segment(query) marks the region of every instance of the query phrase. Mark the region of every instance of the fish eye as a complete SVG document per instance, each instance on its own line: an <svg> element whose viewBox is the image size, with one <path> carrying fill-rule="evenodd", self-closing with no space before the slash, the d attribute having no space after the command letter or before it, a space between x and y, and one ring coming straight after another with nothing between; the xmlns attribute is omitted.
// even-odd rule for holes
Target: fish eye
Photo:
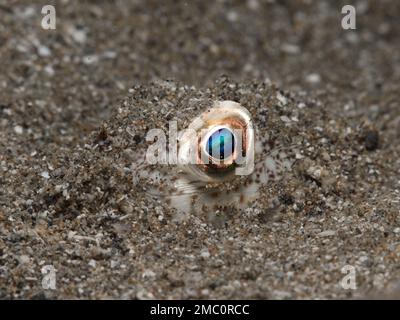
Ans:
<svg viewBox="0 0 400 320"><path fill-rule="evenodd" d="M254 153L254 138L253 127L250 115L248 111L237 103L232 101L218 101L208 110L204 112L194 119L188 128L190 133L183 135L179 145L179 158L185 165L181 168L196 180L207 182L213 182L222 181L234 178L236 174L236 168L243 167L244 160L248 159Z"/></svg>
<svg viewBox="0 0 400 320"><path fill-rule="evenodd" d="M206 151L209 156L215 159L221 160L223 161L230 158L234 154L235 146L235 137L233 133L229 128L221 126L222 127L213 128L207 137L205 144Z"/></svg>

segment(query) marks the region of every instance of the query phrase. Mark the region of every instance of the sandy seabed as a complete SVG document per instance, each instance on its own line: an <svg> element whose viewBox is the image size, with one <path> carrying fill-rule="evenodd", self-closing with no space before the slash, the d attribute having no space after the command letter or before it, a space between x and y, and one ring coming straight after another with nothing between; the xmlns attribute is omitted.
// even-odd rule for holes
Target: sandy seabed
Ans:
<svg viewBox="0 0 400 320"><path fill-rule="evenodd" d="M399 298L400 254L400 4L396 1L357 1L357 30L341 29L341 2L320 1L248 1L191 2L169 1L57 2L57 30L42 30L41 25L41 6L23 1L7 1L0 9L0 298L139 298L222 298L283 299L385 297ZM182 127L202 111L201 106L211 100L234 100L250 110L255 124L279 139L286 137L297 144L300 155L290 171L280 180L262 187L256 200L246 208L217 208L207 215L197 212L178 220L168 203L145 194L146 184L133 184L137 155L148 147L144 136L150 128L163 127L171 120L180 119ZM346 265L354 267L357 287L354 291L342 289L343 269ZM56 290L43 289L43 266L52 266L56 271Z"/></svg>

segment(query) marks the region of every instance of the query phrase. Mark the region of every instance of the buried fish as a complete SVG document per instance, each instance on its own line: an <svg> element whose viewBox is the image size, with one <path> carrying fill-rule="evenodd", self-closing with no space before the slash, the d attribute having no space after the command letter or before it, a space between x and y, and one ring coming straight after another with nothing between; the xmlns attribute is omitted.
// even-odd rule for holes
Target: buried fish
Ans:
<svg viewBox="0 0 400 320"><path fill-rule="evenodd" d="M282 179L291 168L296 159L296 148L285 137L281 139L273 138L267 130L261 130L254 122L251 113L237 102L227 100L225 101L216 101L206 110L194 118L187 128L174 134L169 133L170 147L166 148L166 139L161 130L156 129L148 134L147 139L154 142L147 150L143 163L136 168L135 183L143 186L148 196L158 198L166 202L179 213L200 213L211 214L219 209L233 207L242 209L247 207L257 200L260 188L272 182ZM170 128L177 128L176 124L170 122Z"/></svg>

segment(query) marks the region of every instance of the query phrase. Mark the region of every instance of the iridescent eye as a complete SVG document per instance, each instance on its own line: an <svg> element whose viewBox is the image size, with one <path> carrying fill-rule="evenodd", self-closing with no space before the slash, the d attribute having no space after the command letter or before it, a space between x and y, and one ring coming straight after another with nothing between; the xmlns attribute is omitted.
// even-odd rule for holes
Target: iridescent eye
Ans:
<svg viewBox="0 0 400 320"><path fill-rule="evenodd" d="M233 155L235 146L235 140L233 132L229 128L223 127L218 127L212 131L206 143L206 150L209 156L213 157L214 159L218 159L223 160L227 159Z"/></svg>
<svg viewBox="0 0 400 320"><path fill-rule="evenodd" d="M178 152L178 156L181 163L183 163L182 169L192 175L193 179L206 182L213 182L225 180L233 178L237 174L236 169L245 166L244 162L252 163L254 154L254 137L253 126L249 112L237 103L232 101L219 101L214 104L213 108L209 109L193 120L180 140ZM248 170L245 174L251 174Z"/></svg>

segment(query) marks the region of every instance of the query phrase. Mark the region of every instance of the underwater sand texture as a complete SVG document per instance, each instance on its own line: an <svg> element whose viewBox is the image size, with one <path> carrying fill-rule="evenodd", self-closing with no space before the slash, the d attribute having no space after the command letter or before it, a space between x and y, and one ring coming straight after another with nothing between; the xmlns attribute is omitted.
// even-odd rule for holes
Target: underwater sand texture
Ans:
<svg viewBox="0 0 400 320"><path fill-rule="evenodd" d="M129 95L101 127L86 138L80 146L56 153L47 159L40 170L28 169L20 183L29 191L21 208L21 213L3 221L4 230L10 230L5 242L22 248L27 240L34 261L59 261L55 265L61 281L56 296L71 297L70 286L86 287L96 297L109 296L151 298L227 297L231 298L330 297L347 297L350 292L340 288L341 268L348 264L357 266L360 292L364 293L376 285L387 286L398 276L398 215L400 208L397 174L400 168L398 160L399 146L385 142L385 136L381 133L379 149L370 150L368 138L372 129L355 118L338 119L318 102L284 92L266 83L237 84L222 77L214 86L202 90L168 81L159 81L147 87L139 86L132 88ZM147 131L153 127L165 128L169 119L178 118L183 127L212 101L221 99L237 101L249 110L261 135L268 132L270 137L296 148L296 160L291 169L282 174L282 179L273 179L259 186L257 198L244 209L234 204L188 214L182 219L176 219L176 210L162 198L152 197L146 193L146 181L136 184L138 156L149 144L145 139ZM19 271L29 275L30 263L20 263L10 272ZM71 284L61 282L70 275L77 277ZM10 231L19 224L23 225L19 232ZM23 211L31 213L29 221ZM163 170L157 164L155 170Z"/></svg>
<svg viewBox="0 0 400 320"><path fill-rule="evenodd" d="M20 1L7 1L0 8L0 298L188 298L354 298L398 292L400 249L400 79L399 4L395 1L358 1L357 31L345 31L340 28L340 5L327 1L298 1L281 4L259 1L196 2L190 5L174 1L96 3L92 1L57 3L59 22L56 30L50 34L40 29L40 6ZM258 188L257 198L244 209L233 205L185 215L178 220L176 210L161 198L150 197L146 191L149 181L135 182L138 158L148 145L144 139L148 129L164 127L173 119L183 128L214 100L234 100L249 109L262 136L269 134L277 140L279 145L298 154L291 168ZM357 291L341 289L341 267L352 264L357 269ZM41 267L51 264L57 271L57 290L43 290Z"/></svg>

